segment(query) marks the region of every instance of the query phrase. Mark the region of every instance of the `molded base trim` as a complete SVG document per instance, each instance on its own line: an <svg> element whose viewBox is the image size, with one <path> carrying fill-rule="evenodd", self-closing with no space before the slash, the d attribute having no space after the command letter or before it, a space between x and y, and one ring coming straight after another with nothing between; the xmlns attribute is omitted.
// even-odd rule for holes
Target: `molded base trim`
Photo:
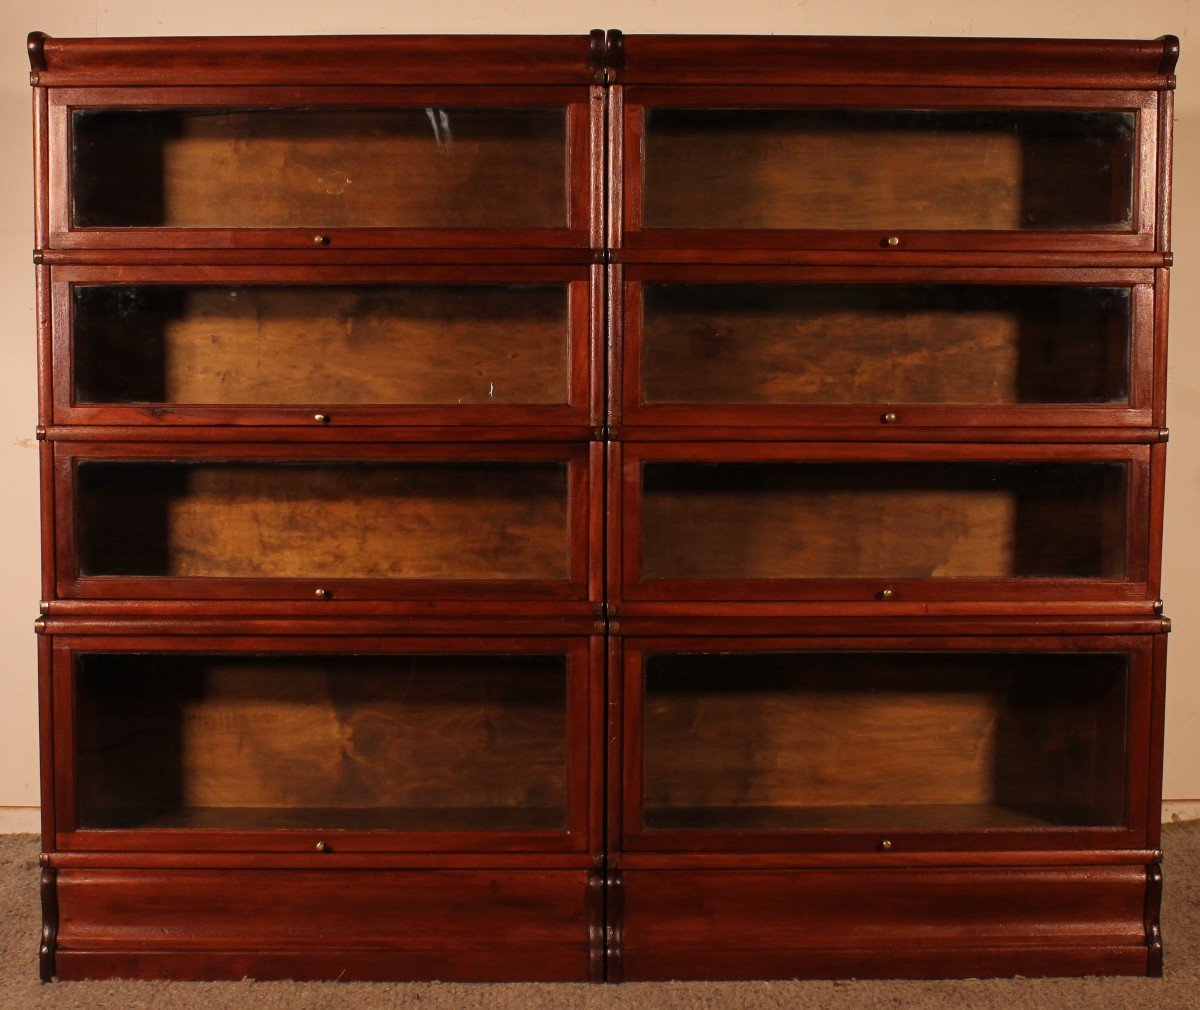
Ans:
<svg viewBox="0 0 1200 1010"><path fill-rule="evenodd" d="M68 869L57 872L57 946L54 975L61 979L221 979L541 981L585 981L596 977L603 910L596 904L591 876L586 870L426 869L231 870L193 869Z"/></svg>
<svg viewBox="0 0 1200 1010"><path fill-rule="evenodd" d="M120 978L144 980L215 981L259 980L348 981L582 982L588 980L588 954L582 947L576 952L547 954L544 950L482 949L434 951L365 950L326 950L318 952L242 950L220 951L58 951L56 979L72 981Z"/></svg>
<svg viewBox="0 0 1200 1010"><path fill-rule="evenodd" d="M1013 977L1075 977L1091 975L1150 975L1146 950L1145 946L1115 947L1059 946L1015 949L991 948L901 948L886 950L851 948L823 948L778 950L749 950L729 948L718 950L643 950L624 954L624 981L656 981L675 980L736 981L796 979L927 979Z"/></svg>

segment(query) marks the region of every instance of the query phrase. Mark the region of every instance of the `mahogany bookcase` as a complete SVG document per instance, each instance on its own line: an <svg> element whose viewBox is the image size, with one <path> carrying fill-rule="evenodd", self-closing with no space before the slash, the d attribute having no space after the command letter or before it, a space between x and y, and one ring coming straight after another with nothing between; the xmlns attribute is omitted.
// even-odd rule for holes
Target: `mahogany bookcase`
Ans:
<svg viewBox="0 0 1200 1010"><path fill-rule="evenodd" d="M1166 633L1160 594L1172 103L1178 42L633 36L597 31L576 37L28 39L33 84L43 563L39 637L43 798L42 977L579 980L1161 974L1159 834Z"/></svg>

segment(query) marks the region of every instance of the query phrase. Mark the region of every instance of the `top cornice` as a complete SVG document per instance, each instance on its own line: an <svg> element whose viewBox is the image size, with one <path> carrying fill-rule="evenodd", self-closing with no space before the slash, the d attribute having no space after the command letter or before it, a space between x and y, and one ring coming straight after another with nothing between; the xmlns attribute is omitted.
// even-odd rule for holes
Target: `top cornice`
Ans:
<svg viewBox="0 0 1200 1010"><path fill-rule="evenodd" d="M619 30L598 30L576 36L417 35L56 39L34 31L27 40L33 83L50 87L215 85L481 85L618 83L688 85L853 85L1161 90L1173 88L1180 41L1174 35L1152 40L1094 40L779 36L623 35Z"/></svg>

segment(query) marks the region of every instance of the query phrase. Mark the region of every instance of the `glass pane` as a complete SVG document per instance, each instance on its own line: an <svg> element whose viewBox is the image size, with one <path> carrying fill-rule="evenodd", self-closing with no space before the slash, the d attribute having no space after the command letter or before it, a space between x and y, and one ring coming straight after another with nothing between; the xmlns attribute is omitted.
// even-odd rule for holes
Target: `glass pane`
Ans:
<svg viewBox="0 0 1200 1010"><path fill-rule="evenodd" d="M1132 182L1136 136L1134 113L1058 111L750 109L746 110L654 109L646 110L644 226L657 228L808 229L1130 229L1132 218Z"/></svg>
<svg viewBox="0 0 1200 1010"><path fill-rule="evenodd" d="M287 404L563 404L568 401L569 345L567 286L451 286L441 285L241 287L189 285L143 286L81 286L74 289L74 374L76 403Z"/></svg>
<svg viewBox="0 0 1200 1010"><path fill-rule="evenodd" d="M87 462L78 465L77 530L80 574L177 577L451 579L563 579L568 576L569 543L566 463L399 463L389 462L269 463Z"/></svg>
<svg viewBox="0 0 1200 1010"><path fill-rule="evenodd" d="M262 228L277 227L566 227L566 114L563 108L313 108L245 110L92 110L72 113L74 225L81 227Z"/></svg>
<svg viewBox="0 0 1200 1010"><path fill-rule="evenodd" d="M649 284L645 286L643 396L646 403L788 404L857 403L969 404L1110 403L1127 401L1131 334L1130 290L1126 288L867 284Z"/></svg>
<svg viewBox="0 0 1200 1010"><path fill-rule="evenodd" d="M559 656L116 654L80 655L76 661L77 790L81 828L172 828L555 829L565 828L567 798L566 665Z"/></svg>
<svg viewBox="0 0 1200 1010"><path fill-rule="evenodd" d="M801 829L806 828L948 830L1120 824L1123 820L1127 660L1124 655L1011 653L838 653L652 655L647 661L644 727L644 808L647 828L716 829Z"/></svg>
<svg viewBox="0 0 1200 1010"><path fill-rule="evenodd" d="M1125 571L1126 465L1122 463L985 463L909 462L833 463L664 463L644 464L644 575L649 579L910 578L1029 578L1120 578Z"/></svg>

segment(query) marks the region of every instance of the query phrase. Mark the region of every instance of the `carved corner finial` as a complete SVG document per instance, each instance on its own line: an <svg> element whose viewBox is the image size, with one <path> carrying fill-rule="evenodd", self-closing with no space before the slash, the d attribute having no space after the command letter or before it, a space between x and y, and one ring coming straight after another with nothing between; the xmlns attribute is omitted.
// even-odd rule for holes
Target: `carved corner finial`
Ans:
<svg viewBox="0 0 1200 1010"><path fill-rule="evenodd" d="M46 41L48 37L44 31L31 31L28 38L25 42L25 52L29 52L29 69L36 74L39 71L46 70Z"/></svg>
<svg viewBox="0 0 1200 1010"><path fill-rule="evenodd" d="M609 29L605 38L605 73L606 83L613 84L617 82L618 76L617 71L625 66L624 35L619 29Z"/></svg>
<svg viewBox="0 0 1200 1010"><path fill-rule="evenodd" d="M1180 40L1178 36L1172 35L1164 35L1159 39L1163 47L1163 53L1159 67L1159 73L1169 78L1169 86L1173 88L1175 83L1174 74L1180 52Z"/></svg>
<svg viewBox="0 0 1200 1010"><path fill-rule="evenodd" d="M605 30L596 28L589 31L589 67L593 69L602 69L605 64Z"/></svg>

